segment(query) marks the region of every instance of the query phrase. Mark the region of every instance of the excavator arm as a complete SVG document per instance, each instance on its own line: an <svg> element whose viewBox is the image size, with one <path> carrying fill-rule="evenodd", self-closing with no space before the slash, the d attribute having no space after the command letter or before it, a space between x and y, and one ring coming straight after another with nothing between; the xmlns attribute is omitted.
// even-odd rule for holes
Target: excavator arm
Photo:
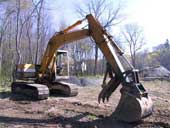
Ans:
<svg viewBox="0 0 170 128"><path fill-rule="evenodd" d="M106 58L107 60L111 65L115 74L115 78L110 80L108 83L101 91L98 98L99 102L102 98L103 102L104 102L106 98L108 100L110 96L116 89L120 84L122 84L121 93L121 98L119 103L115 111L116 118L122 120L130 122L132 122L140 120L144 117L150 115L152 112L152 101L148 95L148 94L142 84L139 82L138 73L128 62L128 64L130 68L127 70L121 61L122 58L127 62L126 58L123 56L123 52L121 50L117 45L112 39L111 37L97 20L91 15L92 14L86 16L86 18L88 22L88 29L79 30L70 32L68 31L72 29L83 21L79 21L67 28L61 32L54 35L50 40L48 44L44 55L42 59L41 66L39 72L39 77L43 77L54 56L57 49L61 46L72 42L78 40L88 37L92 37L97 45L100 49ZM129 115L133 115L130 118Z"/></svg>
<svg viewBox="0 0 170 128"><path fill-rule="evenodd" d="M114 70L117 74L121 75L124 71L123 67L119 61L119 60L115 52L120 53L118 54L123 54L123 53L119 47L111 40L109 36L105 31L98 21L91 15L87 15L86 18L88 21L89 29L85 29L71 32L67 32L72 29L76 26L82 23L83 20L84 22L84 19L81 21L76 22L76 23L71 26L70 26L61 32L57 34L54 35L49 41L45 52L41 62L41 66L39 71L39 75L42 76L48 68L54 56L57 49L61 46L84 38L89 37L91 36L95 41L96 43L112 66L113 66ZM105 41L108 39L108 42Z"/></svg>

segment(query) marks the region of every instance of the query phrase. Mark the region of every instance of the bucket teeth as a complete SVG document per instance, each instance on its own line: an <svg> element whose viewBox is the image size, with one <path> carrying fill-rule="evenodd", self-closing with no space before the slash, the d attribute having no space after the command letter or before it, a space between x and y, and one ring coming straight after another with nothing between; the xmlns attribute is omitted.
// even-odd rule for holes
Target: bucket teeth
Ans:
<svg viewBox="0 0 170 128"><path fill-rule="evenodd" d="M103 104L107 99L108 102L111 95L116 89L120 83L120 81L116 81L113 79L112 79L107 83L109 84L105 85L99 94L98 99L99 104L102 99Z"/></svg>

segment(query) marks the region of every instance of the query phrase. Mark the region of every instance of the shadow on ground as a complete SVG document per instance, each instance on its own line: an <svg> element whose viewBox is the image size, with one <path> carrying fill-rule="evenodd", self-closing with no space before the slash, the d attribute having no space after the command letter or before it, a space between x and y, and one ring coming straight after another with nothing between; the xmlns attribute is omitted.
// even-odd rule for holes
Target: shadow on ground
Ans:
<svg viewBox="0 0 170 128"><path fill-rule="evenodd" d="M84 113L76 116L67 118L62 116L50 118L48 119L38 119L22 118L14 117L0 116L0 123L2 123L10 126L11 125L32 125L41 126L39 127L45 126L43 127L50 125L56 126L58 125L62 128L68 127L68 126L72 128L111 128L115 127L118 128L122 128L126 127L127 128L131 128L132 126L132 125L116 121L108 117L106 118L96 119L96 120L84 122L80 121L79 120L86 116L87 116L88 113Z"/></svg>
<svg viewBox="0 0 170 128"><path fill-rule="evenodd" d="M67 118L62 116L55 117L47 119L40 119L22 118L14 117L0 116L0 123L4 123L6 125L26 125L28 126L35 125L38 127L47 127L50 125L54 126L59 126L62 128L68 127L71 128L115 128L125 128L142 127L159 127L170 128L170 125L162 122L140 122L132 124L130 124L123 122L117 121L110 117L102 118L91 121L84 122L80 121L79 120L86 116L87 116L88 113L84 113L76 116Z"/></svg>
<svg viewBox="0 0 170 128"><path fill-rule="evenodd" d="M32 97L31 97L21 94L12 94L11 91L3 91L5 92L0 92L0 99L4 99L9 98L10 100L17 101L40 101L36 99ZM51 96L49 97L69 97L61 93L53 93L49 95Z"/></svg>
<svg viewBox="0 0 170 128"><path fill-rule="evenodd" d="M85 113L79 113L74 116L70 117L65 117L62 115L58 116L54 116L50 117L48 116L43 119L27 118L17 117L9 115L10 116L0 116L0 125L3 124L6 126L21 125L19 126L23 125L23 127L27 127L37 125L35 126L39 128L42 127L50 127L48 126L63 128L67 127L72 128L135 128L133 127L140 128L146 128L150 127L153 128L157 127L170 128L170 126L168 123L157 121L156 120L152 122L147 120L145 121L131 124L114 120L114 119L112 116L108 117L96 117L96 119L92 119L86 118L91 114L87 112L83 112ZM1 92L0 94L0 98L9 98L13 97L10 92ZM15 94L15 98L17 97ZM21 99L19 100L24 100L22 99Z"/></svg>
<svg viewBox="0 0 170 128"><path fill-rule="evenodd" d="M111 117L100 118L95 120L89 121L79 121L83 118L85 117L90 113L81 113L81 114L71 117L62 117L64 116L53 117L45 119L40 119L22 118L14 117L0 116L0 123L3 123L10 126L11 125L23 125L28 126L35 125L38 127L48 127L49 125L52 126L60 126L60 128L66 128L64 127L75 128L115 128L125 128L142 127L160 127L169 128L170 126L170 125L162 122L140 122L132 124L130 124L123 122L117 121L115 120Z"/></svg>
<svg viewBox="0 0 170 128"><path fill-rule="evenodd" d="M17 101L37 101L37 100L30 97L18 94L12 94L11 91L3 91L5 92L0 92L0 99L4 99L9 98L10 100Z"/></svg>

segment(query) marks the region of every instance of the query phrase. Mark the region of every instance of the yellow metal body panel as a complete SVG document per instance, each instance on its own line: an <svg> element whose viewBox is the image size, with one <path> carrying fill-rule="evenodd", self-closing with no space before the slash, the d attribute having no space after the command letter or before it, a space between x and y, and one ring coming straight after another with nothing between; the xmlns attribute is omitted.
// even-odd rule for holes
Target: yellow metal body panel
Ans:
<svg viewBox="0 0 170 128"><path fill-rule="evenodd" d="M14 79L23 80L29 78L36 78L36 72L35 65L33 64L20 64L16 65L16 72L15 76L16 78Z"/></svg>
<svg viewBox="0 0 170 128"><path fill-rule="evenodd" d="M25 71L29 69L33 69L34 68L35 70L35 65L33 64L18 64L17 67L17 69Z"/></svg>

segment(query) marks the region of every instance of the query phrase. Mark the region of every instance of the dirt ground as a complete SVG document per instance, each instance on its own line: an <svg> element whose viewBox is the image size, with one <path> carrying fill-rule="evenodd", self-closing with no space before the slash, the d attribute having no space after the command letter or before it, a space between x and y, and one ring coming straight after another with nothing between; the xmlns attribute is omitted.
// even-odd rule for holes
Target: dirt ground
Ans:
<svg viewBox="0 0 170 128"><path fill-rule="evenodd" d="M23 100L22 97L14 98L9 92L1 92L0 97L0 128L7 128L5 127L14 128L54 128L113 128L139 128L143 127L148 128L170 128L170 82L160 81L156 81L152 82L143 82L153 100L154 104L154 111L151 116L146 118L142 121L137 123L131 123L131 124L114 120L111 116L115 108L118 103L120 96L119 89L117 89L108 102L104 104L102 103L99 104L97 101L98 94L102 88L99 86L95 86L79 87L79 95L75 97L65 98L67 97L51 96L48 100L36 101Z"/></svg>

